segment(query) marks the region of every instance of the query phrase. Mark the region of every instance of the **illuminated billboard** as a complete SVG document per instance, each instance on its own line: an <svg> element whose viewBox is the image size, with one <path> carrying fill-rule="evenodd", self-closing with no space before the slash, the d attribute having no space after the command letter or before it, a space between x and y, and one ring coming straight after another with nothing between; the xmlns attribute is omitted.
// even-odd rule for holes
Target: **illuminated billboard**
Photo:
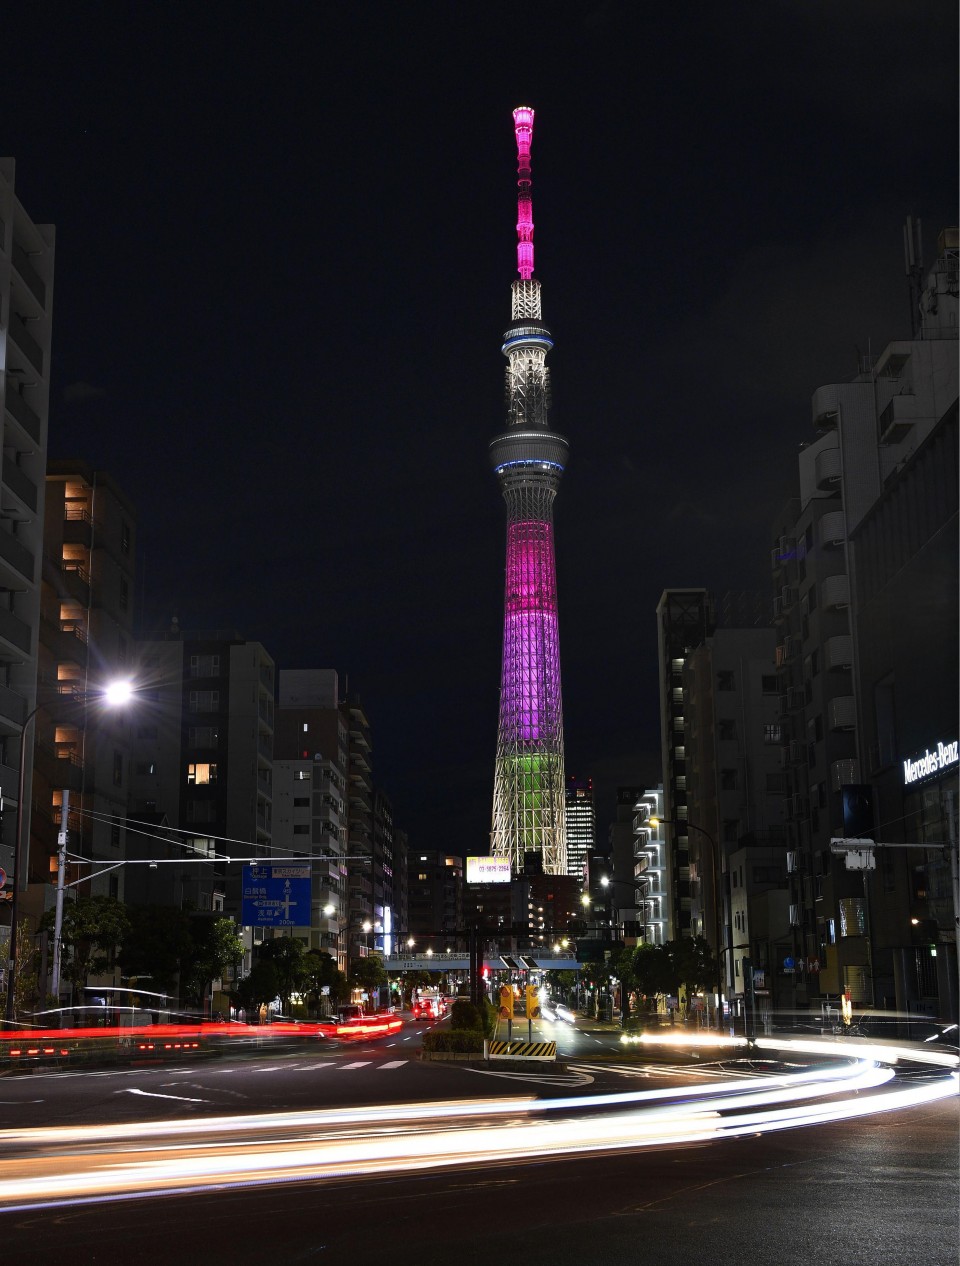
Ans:
<svg viewBox="0 0 960 1266"><path fill-rule="evenodd" d="M467 884L480 883L511 883L511 866L510 859L505 857L481 856L466 856L466 880Z"/></svg>

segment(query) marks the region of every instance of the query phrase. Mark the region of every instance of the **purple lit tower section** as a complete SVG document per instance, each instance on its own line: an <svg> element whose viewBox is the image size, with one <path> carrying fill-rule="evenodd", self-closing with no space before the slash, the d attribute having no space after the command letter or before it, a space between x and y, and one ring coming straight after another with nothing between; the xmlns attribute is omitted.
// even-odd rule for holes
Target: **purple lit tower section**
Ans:
<svg viewBox="0 0 960 1266"><path fill-rule="evenodd" d="M540 281L533 279L534 257L530 157L535 111L523 106L513 112L518 158L517 279L512 283L512 317L501 348L509 363L506 370L507 428L490 442L490 454L507 508L505 605L500 706L494 790L491 852L510 859L515 873L522 869L527 852L541 855L544 873L566 874L565 795L562 705L553 522L553 504L568 455L567 441L550 429L548 418L550 389L546 355L554 344L549 330L541 321Z"/></svg>

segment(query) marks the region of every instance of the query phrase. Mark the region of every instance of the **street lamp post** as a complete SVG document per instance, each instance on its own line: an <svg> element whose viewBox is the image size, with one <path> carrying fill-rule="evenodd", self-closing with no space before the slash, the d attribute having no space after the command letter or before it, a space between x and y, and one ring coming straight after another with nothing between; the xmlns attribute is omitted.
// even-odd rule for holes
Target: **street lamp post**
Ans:
<svg viewBox="0 0 960 1266"><path fill-rule="evenodd" d="M14 859L14 873L11 906L11 923L7 970L7 989L5 1019L11 1025L15 1019L15 1002L17 965L17 924L19 909L19 892L24 880L22 839L25 774L25 754L27 727L43 705L37 704L26 716L22 724L19 745L18 797L15 824Z"/></svg>
<svg viewBox="0 0 960 1266"><path fill-rule="evenodd" d="M714 911L714 929L716 944L717 987L717 1029L721 1030L723 1026L723 978L721 934L720 870L718 848L713 836L704 828L685 819L668 819L652 814L648 819L649 823L655 827L662 825L674 827L681 827L698 832L706 838L710 846L714 885L713 897Z"/></svg>
<svg viewBox="0 0 960 1266"><path fill-rule="evenodd" d="M15 1019L15 986L18 963L17 940L17 921L19 910L19 894L21 887L26 888L25 860L23 842L26 735L29 723L45 705L37 704L26 716L21 728L19 747L18 796L15 827L16 834L14 852L14 881L11 906L11 925L5 1018L11 1025ZM65 791L58 843L58 874L53 973L53 992L58 995L60 979L60 941L61 937L64 885L64 873L68 827L67 816L70 796ZM124 705L132 697L133 687L129 679L110 683L96 697L112 707ZM79 699L81 708L85 707L88 699Z"/></svg>

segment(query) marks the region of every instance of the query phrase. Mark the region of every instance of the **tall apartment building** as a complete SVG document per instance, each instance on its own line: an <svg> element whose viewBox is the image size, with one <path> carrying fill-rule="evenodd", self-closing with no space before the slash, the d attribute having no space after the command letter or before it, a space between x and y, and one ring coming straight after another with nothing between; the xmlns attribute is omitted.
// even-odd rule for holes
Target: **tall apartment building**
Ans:
<svg viewBox="0 0 960 1266"><path fill-rule="evenodd" d="M687 659L713 631L715 624L714 602L707 590L700 588L664 590L657 605L663 788L663 818L670 824L662 828L664 844L664 889L661 907L665 920L664 932L667 940L690 934L692 910L690 891L690 839L683 823L688 814L686 768L683 672Z"/></svg>
<svg viewBox="0 0 960 1266"><path fill-rule="evenodd" d="M339 764L317 752L310 758L274 760L273 817L273 849L276 856L312 856L311 871L311 911L309 924L291 929L292 934L301 938L310 947L330 954L341 971L347 971L346 937L342 933L347 923L348 874L346 860L346 774Z"/></svg>
<svg viewBox="0 0 960 1266"><path fill-rule="evenodd" d="M417 943L418 952L424 952L428 948L444 950L444 934L454 935L464 928L464 862L462 857L431 850L417 850L408 857L408 933ZM507 892L509 886L503 885L503 891Z"/></svg>
<svg viewBox="0 0 960 1266"><path fill-rule="evenodd" d="M394 909L388 902L395 899L396 838L392 821L392 809L386 797L378 797L373 784L371 731L368 719L358 696L342 697L337 672L329 669L282 670L279 676L278 739L283 753L319 751L346 771L346 861L348 873L346 936L348 960L352 961L383 947L383 937L394 935Z"/></svg>
<svg viewBox="0 0 960 1266"><path fill-rule="evenodd" d="M786 891L785 842L782 820L783 779L781 765L782 734L775 657L775 634L772 627L721 627L719 620L742 618L745 613L721 601L716 630L689 657L684 668L685 755L690 859L691 934L706 938L720 962L727 998L743 993L742 959L750 956L750 909L764 929L762 954L755 949L752 962L761 967L775 952L775 942L788 931L762 914L756 904L732 911L731 893L742 896L741 872L752 876L754 870L741 861L735 869L731 860L743 850L773 850L779 859L779 888Z"/></svg>
<svg viewBox="0 0 960 1266"><path fill-rule="evenodd" d="M126 856L126 826L132 742L137 720L135 700L122 709L109 709L101 698L104 686L114 679L131 677L133 659L136 525L134 508L110 475L74 460L50 462L47 473L38 680L39 709L35 723L34 788L31 814L34 866L42 858L48 883L62 817L63 792L69 792L69 851L99 862L118 862ZM125 874L123 866L99 876L88 867L92 880L79 891L123 897ZM84 877L83 865L70 869L69 883Z"/></svg>
<svg viewBox="0 0 960 1266"><path fill-rule="evenodd" d="M596 844L596 814L592 778L583 779L568 776L566 780L565 803L567 874L582 883L586 882L589 857Z"/></svg>
<svg viewBox="0 0 960 1266"><path fill-rule="evenodd" d="M609 843L609 866L593 866L590 878L590 894L598 910L602 909L609 924L629 945L642 939L642 894L635 877L634 830L635 807L643 792L640 786L622 786L617 788L615 816L608 829Z"/></svg>
<svg viewBox="0 0 960 1266"><path fill-rule="evenodd" d="M666 829L659 820L665 816L662 784L655 788L645 789L638 797L634 806L633 828L634 881L638 890L639 916L643 943L662 945L667 938L666 893ZM658 819L657 823L650 823L652 818Z"/></svg>
<svg viewBox="0 0 960 1266"><path fill-rule="evenodd" d="M272 841L275 665L265 648L229 630L182 631L175 625L164 640L138 642L138 682L142 682L136 707L135 749L131 779L130 817L160 813L178 834L184 857L193 863L214 852L269 857ZM241 918L242 867L218 859L206 865L186 864L180 876L179 902Z"/></svg>
<svg viewBox="0 0 960 1266"><path fill-rule="evenodd" d="M784 508L775 526L773 554L791 877L791 956L797 968L796 993L801 1006L849 990L855 1005L956 1011L956 985L916 952L912 919L931 909L932 889L945 884L922 852L896 848L897 843L932 841L956 849L956 764L937 764L928 783L905 772L937 741L955 753L957 681L956 461L957 357L957 231L941 233L936 263L922 281L913 338L891 342L849 382L824 385L812 397L814 437L799 456L799 496ZM830 840L855 831L887 843L874 872L849 871L830 849ZM854 824L851 809L856 800L873 808ZM949 925L938 936L953 938Z"/></svg>
<svg viewBox="0 0 960 1266"><path fill-rule="evenodd" d="M23 874L13 877L23 895L29 870L30 806L32 801L33 733L31 714L36 703L45 479L51 351L55 240L54 226L35 224L15 195L15 160L0 158L0 421L3 442L0 448L0 789L5 807L0 844L0 864L9 876L14 876L15 824L23 752ZM39 895L23 896L17 916L38 914L43 907ZM0 929L0 960L5 964L9 922ZM46 879L46 855L37 858L36 871Z"/></svg>

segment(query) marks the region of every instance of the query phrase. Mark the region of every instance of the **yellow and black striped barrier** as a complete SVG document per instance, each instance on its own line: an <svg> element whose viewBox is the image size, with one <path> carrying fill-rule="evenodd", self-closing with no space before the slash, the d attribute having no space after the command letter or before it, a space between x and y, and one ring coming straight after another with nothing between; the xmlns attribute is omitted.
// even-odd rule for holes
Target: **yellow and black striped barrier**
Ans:
<svg viewBox="0 0 960 1266"><path fill-rule="evenodd" d="M515 1041L503 1041L491 1040L489 1044L489 1058L517 1058L547 1060L556 1060L556 1042L552 1041L535 1042Z"/></svg>

